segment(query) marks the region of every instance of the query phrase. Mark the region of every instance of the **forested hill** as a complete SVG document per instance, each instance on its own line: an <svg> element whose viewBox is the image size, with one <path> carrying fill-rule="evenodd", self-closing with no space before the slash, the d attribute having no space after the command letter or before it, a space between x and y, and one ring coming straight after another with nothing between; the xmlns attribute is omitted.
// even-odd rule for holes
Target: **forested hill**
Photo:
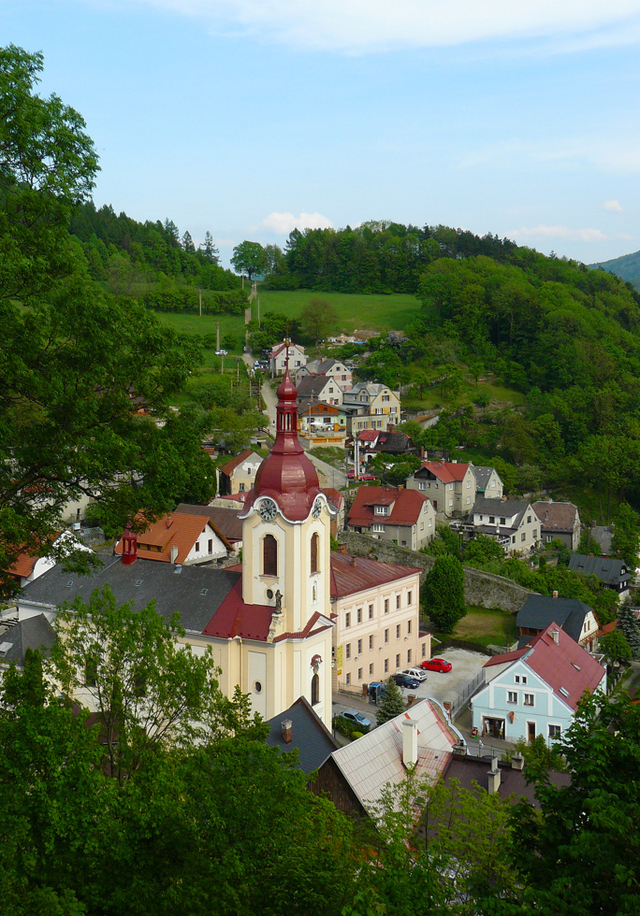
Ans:
<svg viewBox="0 0 640 916"><path fill-rule="evenodd" d="M140 223L123 213L117 215L111 206L104 206L97 210L91 201L74 209L70 227L71 234L80 240L93 278L116 287L115 293L140 293L140 286L158 283L184 285L215 291L240 289L241 281L234 273L221 268L213 237L207 231L204 242L197 250L188 230L180 237L179 230L171 220Z"/></svg>
<svg viewBox="0 0 640 916"><path fill-rule="evenodd" d="M614 274L619 277L624 281L629 282L637 289L640 290L640 251L604 262L597 263L589 266L594 268L598 268Z"/></svg>

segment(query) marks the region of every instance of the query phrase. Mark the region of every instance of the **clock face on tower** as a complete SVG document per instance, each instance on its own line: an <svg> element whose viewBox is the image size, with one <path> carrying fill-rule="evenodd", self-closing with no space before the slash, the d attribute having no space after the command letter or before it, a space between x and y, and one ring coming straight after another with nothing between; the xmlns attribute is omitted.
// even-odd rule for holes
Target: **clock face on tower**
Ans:
<svg viewBox="0 0 640 916"><path fill-rule="evenodd" d="M261 518L265 521L271 521L276 518L277 510L277 504L271 499L268 498L261 501L258 511Z"/></svg>
<svg viewBox="0 0 640 916"><path fill-rule="evenodd" d="M322 505L320 500L316 499L313 506L312 513L313 518L315 519L319 518L322 510Z"/></svg>

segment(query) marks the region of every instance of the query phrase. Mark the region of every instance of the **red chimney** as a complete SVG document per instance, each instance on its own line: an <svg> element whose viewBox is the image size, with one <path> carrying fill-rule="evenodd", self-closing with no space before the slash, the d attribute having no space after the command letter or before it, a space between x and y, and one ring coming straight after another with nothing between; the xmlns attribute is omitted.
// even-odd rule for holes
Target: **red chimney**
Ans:
<svg viewBox="0 0 640 916"><path fill-rule="evenodd" d="M285 744L290 744L292 741L292 721L288 719L282 721L281 725L282 737Z"/></svg>
<svg viewBox="0 0 640 916"><path fill-rule="evenodd" d="M122 557L122 561L123 565L131 565L137 560L137 535L131 531L128 524L122 536L122 546L123 550Z"/></svg>

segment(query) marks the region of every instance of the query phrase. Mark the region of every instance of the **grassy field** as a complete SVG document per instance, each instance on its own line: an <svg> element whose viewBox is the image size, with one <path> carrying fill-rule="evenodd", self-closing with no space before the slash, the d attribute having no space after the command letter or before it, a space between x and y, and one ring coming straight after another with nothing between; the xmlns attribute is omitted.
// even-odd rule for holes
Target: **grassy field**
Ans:
<svg viewBox="0 0 640 916"><path fill-rule="evenodd" d="M495 609L488 609L476 607L469 607L466 616L459 621L452 635L456 638L475 642L485 645L493 644L500 645L511 645L516 641L517 635L516 619L515 615Z"/></svg>
<svg viewBox="0 0 640 916"><path fill-rule="evenodd" d="M371 329L384 332L394 329L401 330L413 318L419 315L421 308L419 300L414 296L405 294L373 295L347 294L304 290L288 291L271 291L259 290L260 312L262 316L267 311L280 312L293 319L298 317L311 298L321 298L334 306L340 318L338 330L350 333L356 330ZM253 316L257 318L257 307L254 301L253 308Z"/></svg>
<svg viewBox="0 0 640 916"><path fill-rule="evenodd" d="M162 323L185 335L203 334L215 334L217 325L219 323L221 340L225 335L230 334L234 335L238 341L234 350L229 350L229 355L241 355L244 338L244 320L242 316L219 316L157 312L157 316ZM220 369L220 358L215 356L214 349L205 351L206 361L203 366Z"/></svg>

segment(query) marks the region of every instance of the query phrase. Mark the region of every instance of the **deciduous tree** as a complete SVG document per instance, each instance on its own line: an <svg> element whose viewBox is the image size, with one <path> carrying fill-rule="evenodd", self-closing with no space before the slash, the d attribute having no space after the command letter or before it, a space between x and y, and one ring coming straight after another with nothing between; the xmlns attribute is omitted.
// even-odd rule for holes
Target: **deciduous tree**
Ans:
<svg viewBox="0 0 640 916"><path fill-rule="evenodd" d="M426 576L423 592L425 610L439 632L446 634L452 632L458 620L462 618L466 613L464 594L464 572L461 562L454 556L446 555L437 557L432 568Z"/></svg>

